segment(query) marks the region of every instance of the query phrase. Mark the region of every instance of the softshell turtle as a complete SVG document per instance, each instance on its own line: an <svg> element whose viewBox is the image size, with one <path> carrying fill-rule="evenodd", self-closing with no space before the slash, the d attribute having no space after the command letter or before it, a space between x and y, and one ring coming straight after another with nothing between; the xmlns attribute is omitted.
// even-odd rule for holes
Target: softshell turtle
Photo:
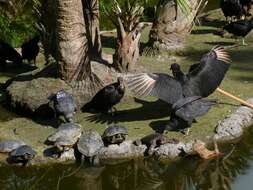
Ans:
<svg viewBox="0 0 253 190"><path fill-rule="evenodd" d="M3 140L5 141L1 141L0 144L0 152L5 153L11 152L12 151L23 145L25 145L25 143L19 140Z"/></svg>
<svg viewBox="0 0 253 190"><path fill-rule="evenodd" d="M26 165L29 161L33 159L37 153L29 146L27 145L24 145L20 146L16 149L10 152L9 155L10 158L12 162L19 163L23 163L21 164Z"/></svg>
<svg viewBox="0 0 253 190"><path fill-rule="evenodd" d="M48 141L52 143L55 143L58 138L64 138L72 140L76 142L81 135L82 132L81 129L80 125L75 123L64 123L60 125L56 131L47 138Z"/></svg>
<svg viewBox="0 0 253 190"><path fill-rule="evenodd" d="M148 147L148 154L151 155L153 154L155 148L161 145L168 143L174 144L178 144L179 142L180 141L174 138L170 138L162 134L158 133L153 133L155 134L151 134L144 137L140 140L137 140L136 143L137 145L144 144Z"/></svg>
<svg viewBox="0 0 253 190"><path fill-rule="evenodd" d="M114 125L112 126L111 126L106 129L105 130L102 136L102 138L106 145L107 144L119 144L123 142L126 138L126 137L128 134L128 130L124 126Z"/></svg>
<svg viewBox="0 0 253 190"><path fill-rule="evenodd" d="M97 164L98 160L96 156L98 153L100 149L104 147L104 144L102 139L98 132L97 132L94 130L88 130L81 136L77 144L78 151L83 155L82 158L84 156L88 158L91 164Z"/></svg>
<svg viewBox="0 0 253 190"><path fill-rule="evenodd" d="M73 122L73 118L77 108L76 104L72 95L67 92L63 90L60 90L54 95L48 98L53 101L54 105L54 108L57 116L63 115L63 116L67 122Z"/></svg>

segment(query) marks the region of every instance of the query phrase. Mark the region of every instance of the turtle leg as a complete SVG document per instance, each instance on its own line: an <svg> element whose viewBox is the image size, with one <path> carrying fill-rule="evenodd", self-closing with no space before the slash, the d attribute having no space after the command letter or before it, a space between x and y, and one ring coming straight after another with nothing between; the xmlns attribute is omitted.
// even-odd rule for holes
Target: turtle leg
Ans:
<svg viewBox="0 0 253 190"><path fill-rule="evenodd" d="M153 140L151 143L151 144L148 151L148 155L151 156L153 155L155 147L156 147L156 140Z"/></svg>
<svg viewBox="0 0 253 190"><path fill-rule="evenodd" d="M97 155L96 155L92 157L92 165L95 166L99 166L100 165L100 161Z"/></svg>

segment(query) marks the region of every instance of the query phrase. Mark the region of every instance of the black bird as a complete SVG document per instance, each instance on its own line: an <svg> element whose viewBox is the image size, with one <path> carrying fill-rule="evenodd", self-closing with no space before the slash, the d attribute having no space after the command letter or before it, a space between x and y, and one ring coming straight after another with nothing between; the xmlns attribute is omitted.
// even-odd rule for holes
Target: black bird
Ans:
<svg viewBox="0 0 253 190"><path fill-rule="evenodd" d="M173 129L182 128L182 126L177 126L182 124L182 122L177 123L173 120L180 118L184 120L185 118L177 114L177 110L180 109L186 110L185 114L189 114L189 118L193 118L202 115L208 111L211 105L213 105L213 100L206 100L201 98L208 96L215 91L222 81L230 65L230 60L229 56L225 50L221 47L215 47L208 53L203 56L199 64L192 67L190 72L186 75L180 70L180 66L174 63L171 67L174 77L167 74L157 73L149 74L145 73L132 75L127 76L127 80L128 86L131 91L138 96L146 96L148 95L155 96L162 100L166 102L173 107L172 114L171 122L174 123ZM183 102L187 102L183 106L178 108L177 105ZM188 122L187 126L189 127L192 121ZM196 96L200 97L196 99L193 98ZM193 110L198 107L200 110ZM200 108L202 105L206 108Z"/></svg>
<svg viewBox="0 0 253 190"><path fill-rule="evenodd" d="M16 64L20 64L22 63L22 59L20 54L10 45L9 44L4 42L0 42L0 66L5 67L7 62L10 61Z"/></svg>
<svg viewBox="0 0 253 190"><path fill-rule="evenodd" d="M253 0L240 0L240 3L245 10L246 14L246 15L250 15L249 12L251 8L251 7L253 4Z"/></svg>
<svg viewBox="0 0 253 190"><path fill-rule="evenodd" d="M40 39L40 38L38 35L28 41L23 43L21 47L22 59L25 60L25 58L29 62L33 61L34 65L36 65L36 58L39 52L39 48L38 43Z"/></svg>
<svg viewBox="0 0 253 190"><path fill-rule="evenodd" d="M224 15L226 18L227 21L229 16L233 21L233 17L239 18L245 15L246 13L244 9L243 8L242 3L241 5L240 0L220 0L220 6Z"/></svg>
<svg viewBox="0 0 253 190"><path fill-rule="evenodd" d="M250 19L252 20L241 20L234 22L231 23L224 26L224 30L225 30L232 34L236 36L242 37L242 44L244 45L248 45L245 42L244 38L253 28L253 18Z"/></svg>
<svg viewBox="0 0 253 190"><path fill-rule="evenodd" d="M103 113L107 113L110 111L112 111L112 107L118 103L119 103L122 98L123 98L125 91L125 86L123 82L123 78L122 77L118 77L117 82L111 84L106 86L102 89L93 97L91 101L84 105L81 110L84 112L86 111L90 111L94 110L94 111Z"/></svg>

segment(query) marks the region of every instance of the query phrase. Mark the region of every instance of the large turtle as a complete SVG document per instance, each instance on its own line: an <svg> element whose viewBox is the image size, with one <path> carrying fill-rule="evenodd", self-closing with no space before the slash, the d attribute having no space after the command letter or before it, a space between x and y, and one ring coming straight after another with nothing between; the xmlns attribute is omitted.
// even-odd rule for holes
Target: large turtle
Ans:
<svg viewBox="0 0 253 190"><path fill-rule="evenodd" d="M23 145L24 145L26 144L22 141L18 140L3 140L5 141L1 141L0 144L0 152L4 153L8 153L12 151L13 150L14 150Z"/></svg>
<svg viewBox="0 0 253 190"><path fill-rule="evenodd" d="M102 139L98 132L97 132L94 130L88 130L81 136L77 144L78 151L82 154L82 159L86 158L84 157L88 158L90 163L95 165L98 164L99 160L98 161L97 155L100 149L104 147L104 144Z"/></svg>
<svg viewBox="0 0 253 190"><path fill-rule="evenodd" d="M174 138L170 138L162 134L158 133L152 133L154 134L150 134L144 137L140 140L137 140L136 143L137 145L144 144L148 147L148 154L151 155L154 153L154 149L159 146L167 143L176 144L180 143L178 142L180 141Z"/></svg>
<svg viewBox="0 0 253 190"><path fill-rule="evenodd" d="M105 130L102 136L102 138L105 144L119 144L123 142L126 138L126 137L128 134L128 130L124 126L114 125L112 126L111 126L106 129Z"/></svg>
<svg viewBox="0 0 253 190"><path fill-rule="evenodd" d="M77 108L76 104L72 95L67 92L63 90L60 90L54 95L48 98L53 101L54 105L55 112L58 118L60 115L64 115L63 116L67 122L73 122L73 118L75 113L77 109Z"/></svg>
<svg viewBox="0 0 253 190"><path fill-rule="evenodd" d="M74 141L77 141L79 137L80 137L82 132L81 129L80 125L75 123L64 123L60 125L56 131L47 138L47 142L48 141L52 143L55 143L58 138L63 138L70 139Z"/></svg>
<svg viewBox="0 0 253 190"><path fill-rule="evenodd" d="M24 167L30 160L32 160L34 158L37 153L29 146L27 145L23 145L21 146L20 146L16 149L14 150L9 153L9 157L11 161L11 162L18 163L22 163Z"/></svg>

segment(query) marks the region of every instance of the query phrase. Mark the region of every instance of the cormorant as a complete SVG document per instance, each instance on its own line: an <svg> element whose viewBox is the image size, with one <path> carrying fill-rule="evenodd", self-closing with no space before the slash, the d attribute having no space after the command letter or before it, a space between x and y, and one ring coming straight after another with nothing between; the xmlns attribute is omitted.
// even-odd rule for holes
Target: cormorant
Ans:
<svg viewBox="0 0 253 190"><path fill-rule="evenodd" d="M226 17L226 21L228 17L230 17L232 21L234 16L238 18L242 17L242 16L246 15L246 13L244 9L243 8L242 3L241 5L240 0L220 0L220 6L225 17Z"/></svg>

